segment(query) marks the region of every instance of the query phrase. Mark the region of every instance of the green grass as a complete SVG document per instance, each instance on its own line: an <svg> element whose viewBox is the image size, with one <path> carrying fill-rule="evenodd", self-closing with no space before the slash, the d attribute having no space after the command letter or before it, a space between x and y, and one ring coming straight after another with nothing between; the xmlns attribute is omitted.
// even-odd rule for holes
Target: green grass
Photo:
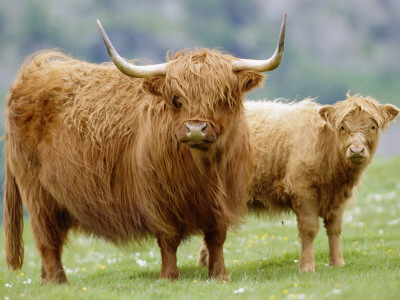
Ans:
<svg viewBox="0 0 400 300"><path fill-rule="evenodd" d="M120 249L101 241L88 239L82 236L72 237L72 243L64 250L63 261L71 285L57 286L53 285L41 286L40 275L40 260L36 251L28 220L25 220L24 240L25 244L25 260L22 270L18 272L10 271L6 268L4 250L0 254L0 299L93 299L296 299L398 299L400 289L400 157L391 159L377 158L367 171L360 186L356 203L349 205L344 217L342 237L342 245L346 266L338 268L328 267L328 247L326 235L322 226L315 243L316 272L312 274L302 274L298 272L298 263L300 247L297 236L296 222L292 215L282 217L284 224L279 220L258 219L250 216L246 225L240 231L229 233L225 246L225 259L231 282L225 283L208 279L206 269L195 265L200 238L195 237L181 245L178 252L178 266L182 277L176 283L158 279L161 264L159 250L154 240L142 246L132 246L128 249ZM1 234L0 247L4 249L4 238Z"/></svg>

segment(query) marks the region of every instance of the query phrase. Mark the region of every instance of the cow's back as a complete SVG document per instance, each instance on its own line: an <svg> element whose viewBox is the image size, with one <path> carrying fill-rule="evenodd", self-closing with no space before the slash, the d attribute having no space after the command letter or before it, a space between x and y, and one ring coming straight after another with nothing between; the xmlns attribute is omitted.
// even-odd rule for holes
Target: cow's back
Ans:
<svg viewBox="0 0 400 300"><path fill-rule="evenodd" d="M97 65L76 60L58 52L44 51L26 59L19 74L10 89L7 104L7 131L18 135L20 140L29 148L34 149L46 138L49 131L53 136L65 129L65 125L70 129L74 127L78 128L80 134L95 135L96 128L115 125L120 121L121 115L127 109L122 105L129 105L128 96L134 97L139 90L135 85L135 79L127 77L110 65ZM120 114L120 118L114 118Z"/></svg>

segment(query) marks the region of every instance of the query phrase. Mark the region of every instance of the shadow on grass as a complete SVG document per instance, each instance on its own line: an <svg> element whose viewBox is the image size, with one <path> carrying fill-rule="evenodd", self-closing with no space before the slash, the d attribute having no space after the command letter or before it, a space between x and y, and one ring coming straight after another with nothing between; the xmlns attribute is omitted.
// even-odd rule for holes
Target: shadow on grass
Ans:
<svg viewBox="0 0 400 300"><path fill-rule="evenodd" d="M152 267L147 267L139 270L134 268L130 269L127 267L123 269L116 268L105 270L98 271L91 273L80 273L79 276L70 276L71 282L76 280L79 281L85 281L89 283L90 281L117 282L124 282L144 280L147 281L155 281L160 279L160 268ZM195 264L192 266L182 266L179 268L180 274L180 280L204 280L208 279L208 273L207 269L203 267L199 267Z"/></svg>
<svg viewBox="0 0 400 300"><path fill-rule="evenodd" d="M326 253L318 253L316 256L316 273L300 273L297 253L292 253L267 259L252 260L248 262L244 261L226 264L231 283L249 281L261 282L264 281L280 281L289 278L296 278L313 279L322 278L339 277L353 269L357 270L361 268L354 260L353 256L344 267L332 267L327 264L326 257ZM80 273L69 278L72 285L85 283L87 285L100 283L111 286L119 283L123 286L128 286L133 282L141 284L152 282L161 282L172 283L168 280L159 280L161 265L157 265L147 266L143 268L137 268L127 265L121 268L117 266L103 270L98 270L92 273ZM201 282L205 282L209 280L207 267L199 266L194 261L178 265L180 273L180 278L178 282L192 282L195 280ZM364 260L362 269L369 267Z"/></svg>

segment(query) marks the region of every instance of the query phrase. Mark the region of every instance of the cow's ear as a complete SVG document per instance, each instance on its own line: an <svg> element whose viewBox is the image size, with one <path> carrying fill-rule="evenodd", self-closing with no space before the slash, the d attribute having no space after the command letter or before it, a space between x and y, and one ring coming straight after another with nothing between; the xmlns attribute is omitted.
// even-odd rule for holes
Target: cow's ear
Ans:
<svg viewBox="0 0 400 300"><path fill-rule="evenodd" d="M384 121L382 127L383 130L385 130L390 122L394 120L400 111L396 106L389 104L385 104L384 106L383 104L381 110Z"/></svg>
<svg viewBox="0 0 400 300"><path fill-rule="evenodd" d="M248 71L242 71L237 73L238 78L239 78L243 93L244 92L248 92L257 87L262 87L265 76L261 73L260 72Z"/></svg>
<svg viewBox="0 0 400 300"><path fill-rule="evenodd" d="M148 77L143 80L142 84L142 88L146 91L156 96L162 96L164 87L165 79L165 77L163 76L151 76L153 77Z"/></svg>
<svg viewBox="0 0 400 300"><path fill-rule="evenodd" d="M320 108L318 112L322 119L332 128L334 127L334 123L333 118L336 108L334 106L330 105L325 105Z"/></svg>

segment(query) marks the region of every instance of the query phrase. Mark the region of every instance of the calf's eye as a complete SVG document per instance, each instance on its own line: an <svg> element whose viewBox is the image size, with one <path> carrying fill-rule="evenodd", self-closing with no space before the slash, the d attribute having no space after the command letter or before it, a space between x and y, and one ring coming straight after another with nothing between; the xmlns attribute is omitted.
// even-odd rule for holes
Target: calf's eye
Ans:
<svg viewBox="0 0 400 300"><path fill-rule="evenodd" d="M372 130L375 130L376 128L375 124L374 126L373 124L371 127Z"/></svg>

